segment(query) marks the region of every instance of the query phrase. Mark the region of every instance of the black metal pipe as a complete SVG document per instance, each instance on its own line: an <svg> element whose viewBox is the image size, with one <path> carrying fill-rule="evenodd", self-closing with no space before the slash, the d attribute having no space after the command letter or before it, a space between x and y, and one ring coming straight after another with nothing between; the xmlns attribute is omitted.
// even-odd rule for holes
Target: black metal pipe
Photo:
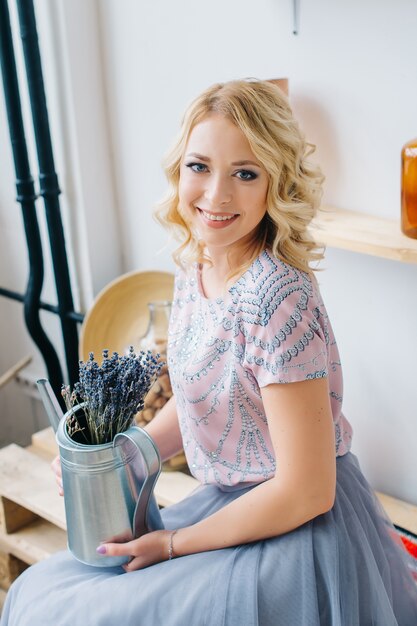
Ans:
<svg viewBox="0 0 417 626"><path fill-rule="evenodd" d="M16 301L23 302L25 301L25 296L17 292L0 287L0 295ZM59 314L59 310L57 306L46 303L42 301L39 301L39 308L55 314ZM78 323L82 323L85 316L82 314L71 311L66 314L67 318L73 320Z"/></svg>
<svg viewBox="0 0 417 626"><path fill-rule="evenodd" d="M61 324L69 382L72 386L78 379L78 334L76 322L68 318L67 313L73 310L73 303L69 271L66 253L64 234L60 212L59 197L60 191L54 161L41 63L33 0L17 0L17 4L31 107L40 175L40 193L44 201L52 258L58 302L59 315Z"/></svg>
<svg viewBox="0 0 417 626"><path fill-rule="evenodd" d="M21 205L29 258L29 276L25 295L23 299L25 321L30 335L39 349L43 357L47 368L48 376L55 393L59 393L63 378L58 357L40 322L39 311L39 305L44 273L42 247L35 205L36 195L30 169L23 122L20 97L7 0L0 0L0 54L6 107L16 175L17 200Z"/></svg>

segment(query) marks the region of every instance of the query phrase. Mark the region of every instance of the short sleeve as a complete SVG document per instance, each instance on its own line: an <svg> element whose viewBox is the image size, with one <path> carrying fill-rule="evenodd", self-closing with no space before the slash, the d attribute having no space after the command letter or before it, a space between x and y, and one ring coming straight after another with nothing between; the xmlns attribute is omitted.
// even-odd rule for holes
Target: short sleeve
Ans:
<svg viewBox="0 0 417 626"><path fill-rule="evenodd" d="M298 271L287 266L286 271L269 276L256 290L256 299L252 298L252 304L249 315L243 313L241 320L241 330L244 335L245 348L244 365L250 371L260 387L275 383L287 383L328 376L328 335L326 329L326 317L316 283L307 273Z"/></svg>

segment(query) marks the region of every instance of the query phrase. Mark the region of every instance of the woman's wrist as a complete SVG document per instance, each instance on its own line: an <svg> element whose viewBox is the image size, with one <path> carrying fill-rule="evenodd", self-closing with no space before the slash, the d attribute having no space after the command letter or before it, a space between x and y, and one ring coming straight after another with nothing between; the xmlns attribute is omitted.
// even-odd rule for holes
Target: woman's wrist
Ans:
<svg viewBox="0 0 417 626"><path fill-rule="evenodd" d="M171 531L169 536L168 555L168 560L171 560L177 556L179 556L175 553L174 546L174 536L178 533L178 529Z"/></svg>

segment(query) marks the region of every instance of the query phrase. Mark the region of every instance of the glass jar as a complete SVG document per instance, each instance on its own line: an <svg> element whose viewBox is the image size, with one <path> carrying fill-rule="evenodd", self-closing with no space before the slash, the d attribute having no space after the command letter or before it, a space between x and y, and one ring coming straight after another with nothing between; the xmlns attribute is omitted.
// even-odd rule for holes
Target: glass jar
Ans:
<svg viewBox="0 0 417 626"><path fill-rule="evenodd" d="M145 350L150 349L162 353L162 352L166 353L169 320L171 309L171 301L154 301L148 303L149 316L149 320L146 332L139 340L140 348Z"/></svg>
<svg viewBox="0 0 417 626"><path fill-rule="evenodd" d="M401 156L401 229L404 234L412 238L417 239L417 138L405 144L402 149Z"/></svg>
<svg viewBox="0 0 417 626"><path fill-rule="evenodd" d="M167 359L167 350L168 326L171 307L171 302L167 301L155 301L148 303L149 315L149 320L147 329L144 335L140 338L138 346L140 350L150 350L154 353L160 353L160 360L165 362L157 379L146 396L144 408L138 417L139 425L143 425L152 420L156 413L168 400L172 396L172 392L166 363Z"/></svg>
<svg viewBox="0 0 417 626"><path fill-rule="evenodd" d="M159 353L161 360L165 363L161 369L158 378L152 386L145 398L143 410L136 415L136 422L138 426L143 427L149 423L166 403L172 395L172 390L168 372L167 358L168 327L171 308L171 301L154 301L148 303L149 315L149 321L147 329L144 335L139 339L138 346L139 350L150 350L154 353ZM170 470L187 471L188 468L184 453L183 451L163 464L164 470Z"/></svg>

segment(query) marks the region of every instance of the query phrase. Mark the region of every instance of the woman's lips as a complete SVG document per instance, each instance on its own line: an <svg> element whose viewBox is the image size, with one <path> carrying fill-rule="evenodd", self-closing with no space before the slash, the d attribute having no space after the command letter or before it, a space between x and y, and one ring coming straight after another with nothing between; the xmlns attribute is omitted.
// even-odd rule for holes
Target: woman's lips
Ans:
<svg viewBox="0 0 417 626"><path fill-rule="evenodd" d="M199 212L200 218L204 224L212 228L218 229L221 228L225 228L235 221L239 216L238 214L222 213L213 213L205 212L197 207ZM219 217L226 217L229 219L209 219L208 215ZM228 216L232 215L232 217Z"/></svg>

